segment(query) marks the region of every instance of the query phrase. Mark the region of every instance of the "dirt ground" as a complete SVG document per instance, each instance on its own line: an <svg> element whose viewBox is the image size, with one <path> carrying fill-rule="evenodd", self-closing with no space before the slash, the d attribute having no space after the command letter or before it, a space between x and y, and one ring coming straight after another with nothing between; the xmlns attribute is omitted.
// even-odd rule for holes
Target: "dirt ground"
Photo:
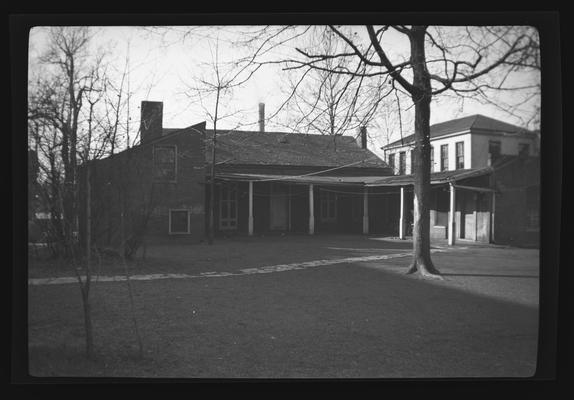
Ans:
<svg viewBox="0 0 574 400"><path fill-rule="evenodd" d="M88 361L83 356L84 337L81 301L77 284L30 285L28 291L30 373L34 376L76 377L264 378L519 377L531 376L535 373L538 327L538 250L479 245L461 241L451 249L444 242L434 245L433 260L444 276L444 281L427 281L405 273L410 257L392 257L410 250L413 243L385 238L356 236L287 236L219 240L213 245L164 245L147 248L145 260L138 259L129 265L132 274L230 272L288 263L380 255L390 255L386 260L345 262L267 273L208 276L191 279L166 279L133 281L137 324L143 340L144 358L139 360L126 282L100 282L94 286L92 294L96 360ZM69 267L37 264L30 267L30 278L53 275L66 276ZM117 264L100 266L102 275L112 275L121 271Z"/></svg>

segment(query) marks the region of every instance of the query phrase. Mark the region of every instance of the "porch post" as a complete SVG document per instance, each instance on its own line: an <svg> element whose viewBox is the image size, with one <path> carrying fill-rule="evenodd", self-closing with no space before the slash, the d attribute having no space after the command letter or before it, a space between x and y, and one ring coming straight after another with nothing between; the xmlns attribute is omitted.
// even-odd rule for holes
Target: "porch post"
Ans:
<svg viewBox="0 0 574 400"><path fill-rule="evenodd" d="M288 232L291 232L291 228L292 222L291 223L292 217L291 219L292 211L291 199L292 197L292 186L289 182L288 187Z"/></svg>
<svg viewBox="0 0 574 400"><path fill-rule="evenodd" d="M456 197L455 188L453 184L454 183L450 183L450 210L449 215L448 238L448 245L455 245L455 205Z"/></svg>
<svg viewBox="0 0 574 400"><path fill-rule="evenodd" d="M253 181L249 181L249 203L248 224L248 232L249 236L253 236L253 230L254 226L253 221Z"/></svg>
<svg viewBox="0 0 574 400"><path fill-rule="evenodd" d="M313 235L314 233L314 227L315 223L314 218L314 207L313 188L313 184L309 184L309 234Z"/></svg>
<svg viewBox="0 0 574 400"><path fill-rule="evenodd" d="M494 190L492 193L491 218L491 233L490 231L491 236L490 241L491 243L495 243L495 197L496 193Z"/></svg>
<svg viewBox="0 0 574 400"><path fill-rule="evenodd" d="M368 201L368 187L364 187L363 194L363 234L369 234L369 222Z"/></svg>
<svg viewBox="0 0 574 400"><path fill-rule="evenodd" d="M405 202L404 188L402 185L400 188L400 208L399 229L399 239L403 240L405 239L404 214L404 200Z"/></svg>

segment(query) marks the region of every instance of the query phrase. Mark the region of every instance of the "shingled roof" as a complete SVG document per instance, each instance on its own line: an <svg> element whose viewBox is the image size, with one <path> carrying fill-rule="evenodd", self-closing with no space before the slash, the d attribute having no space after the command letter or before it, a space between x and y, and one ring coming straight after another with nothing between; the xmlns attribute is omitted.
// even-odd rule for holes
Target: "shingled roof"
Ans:
<svg viewBox="0 0 574 400"><path fill-rule="evenodd" d="M478 114L451 120L436 124L430 125L430 135L431 139L454 133L469 131L494 132L529 135L533 133L523 128L500 121L480 114ZM410 143L414 141L414 133L399 140L395 141L383 147L384 148L392 147L398 145Z"/></svg>
<svg viewBox="0 0 574 400"><path fill-rule="evenodd" d="M387 164L380 158L368 149L362 149L351 136L341 136L335 137L327 135L288 133L284 132L234 131L220 131L217 137L217 143L216 162L237 165L271 165L294 166L333 167L348 165L357 168L387 168ZM206 157L210 155L211 143L210 139L213 134L213 130L206 130Z"/></svg>

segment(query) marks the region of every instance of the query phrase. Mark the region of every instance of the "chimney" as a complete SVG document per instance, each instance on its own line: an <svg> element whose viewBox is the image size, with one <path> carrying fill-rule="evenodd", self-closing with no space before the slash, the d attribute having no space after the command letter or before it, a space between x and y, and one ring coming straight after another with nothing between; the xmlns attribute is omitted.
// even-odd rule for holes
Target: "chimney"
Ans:
<svg viewBox="0 0 574 400"><path fill-rule="evenodd" d="M140 133L141 137L140 142L142 144L149 142L151 140L161 137L163 128L162 122L163 116L163 102L151 101L141 101L141 112Z"/></svg>
<svg viewBox="0 0 574 400"><path fill-rule="evenodd" d="M261 133L265 132L265 104L263 103L259 103L259 129Z"/></svg>
<svg viewBox="0 0 574 400"><path fill-rule="evenodd" d="M361 126L360 129L360 145L362 149L367 149L367 127L365 126Z"/></svg>

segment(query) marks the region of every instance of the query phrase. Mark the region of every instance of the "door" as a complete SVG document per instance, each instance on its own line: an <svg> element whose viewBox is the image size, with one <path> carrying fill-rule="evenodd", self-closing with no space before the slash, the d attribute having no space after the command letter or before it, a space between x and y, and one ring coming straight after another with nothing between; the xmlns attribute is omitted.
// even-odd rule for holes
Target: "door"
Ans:
<svg viewBox="0 0 574 400"><path fill-rule="evenodd" d="M270 201L270 230L287 230L288 218L288 197L284 194L272 194Z"/></svg>
<svg viewBox="0 0 574 400"><path fill-rule="evenodd" d="M490 194L484 193L478 194L477 221L477 236L476 240L481 242L488 243L490 234L490 221L491 215L489 207L489 198Z"/></svg>
<svg viewBox="0 0 574 400"><path fill-rule="evenodd" d="M465 229L461 229L461 233L460 237L467 239L475 240L476 232L476 216L475 212L476 208L476 193L472 192L465 192L464 195L463 219L462 223Z"/></svg>

